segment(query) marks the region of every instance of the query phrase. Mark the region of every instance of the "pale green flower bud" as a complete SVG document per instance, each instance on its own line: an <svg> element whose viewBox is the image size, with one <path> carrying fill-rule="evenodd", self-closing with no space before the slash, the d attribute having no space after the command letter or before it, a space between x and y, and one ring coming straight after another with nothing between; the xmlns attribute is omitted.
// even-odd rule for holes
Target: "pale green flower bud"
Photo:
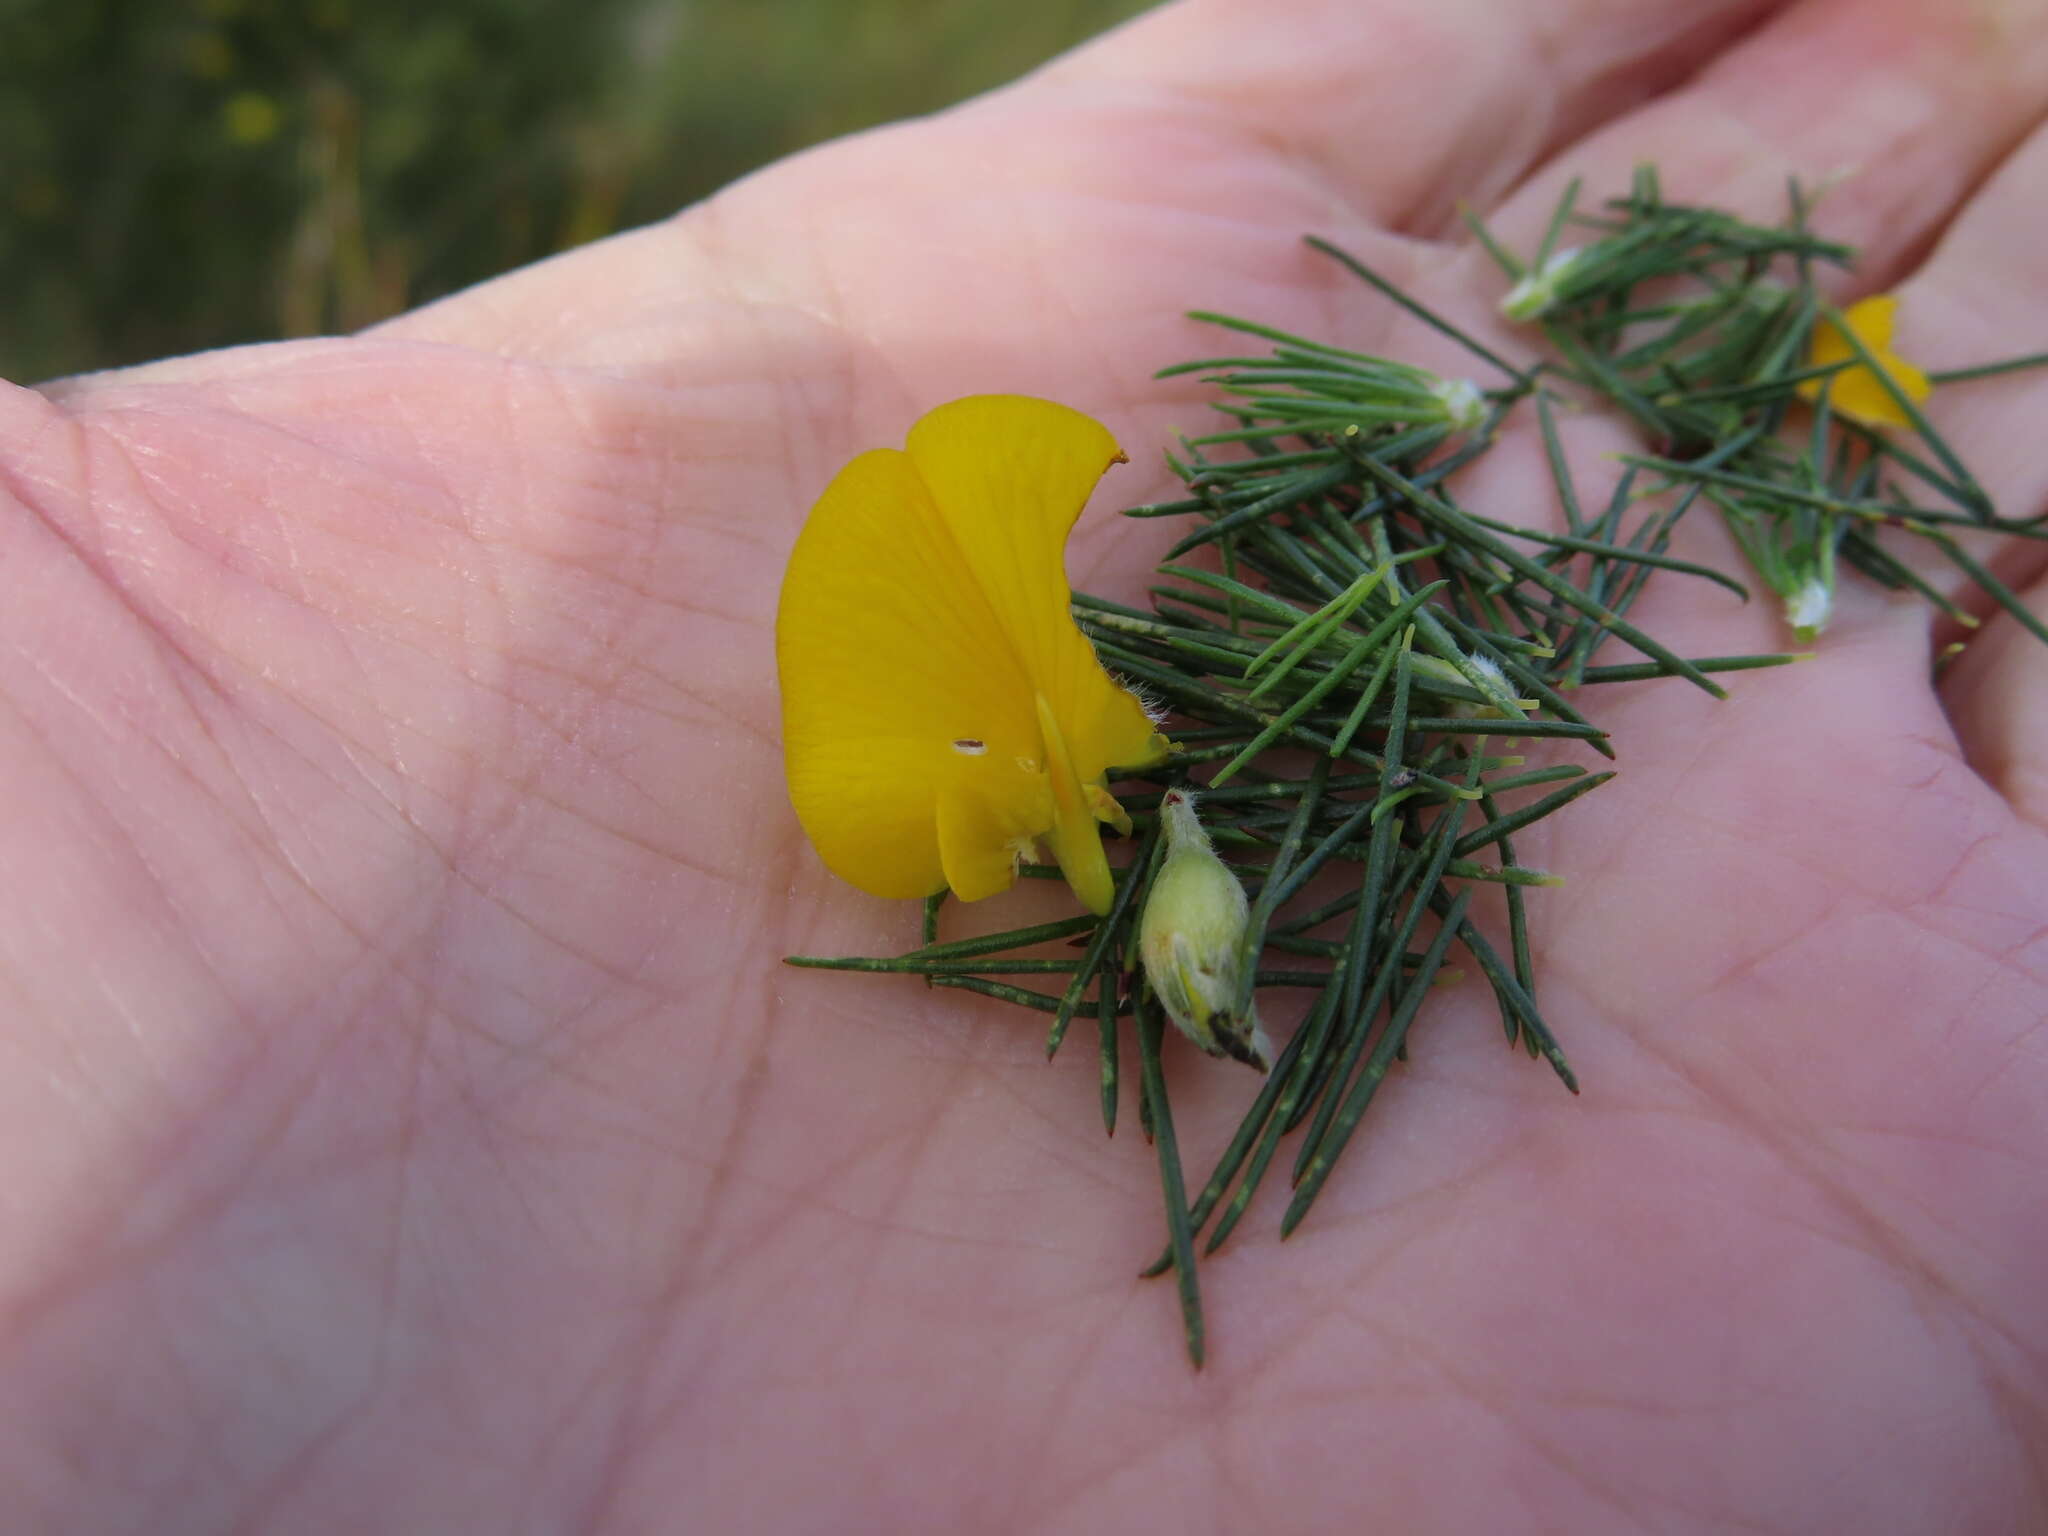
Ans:
<svg viewBox="0 0 2048 1536"><path fill-rule="evenodd" d="M1466 379L1440 379L1430 387L1430 393L1443 407L1445 421L1455 429L1468 432L1475 430L1485 421L1488 411L1486 400L1476 384Z"/></svg>
<svg viewBox="0 0 2048 1536"><path fill-rule="evenodd" d="M1810 577L1785 600L1786 621L1798 640L1803 643L1812 641L1827 625L1831 616L1833 594L1831 583L1817 575Z"/></svg>
<svg viewBox="0 0 2048 1536"><path fill-rule="evenodd" d="M1518 698L1497 663L1481 653L1464 656L1462 668L1432 655L1410 653L1407 664L1422 688L1435 684L1480 693L1487 702L1481 703L1453 696L1445 712L1461 718L1516 718L1538 706L1538 700Z"/></svg>
<svg viewBox="0 0 2048 1536"><path fill-rule="evenodd" d="M1169 791L1160 805L1168 851L1149 894L1140 925L1140 953L1153 989L1177 1027L1206 1053L1242 1060L1265 1072L1272 1061L1271 1047L1250 1004L1240 1017L1236 1011L1244 961L1241 951L1249 918L1249 904L1235 873L1216 856L1186 791Z"/></svg>
<svg viewBox="0 0 2048 1536"><path fill-rule="evenodd" d="M1557 302L1561 285L1571 273L1579 252L1575 246L1553 251L1540 268L1526 272L1510 289L1501 302L1501 312L1512 320L1525 321L1540 317Z"/></svg>

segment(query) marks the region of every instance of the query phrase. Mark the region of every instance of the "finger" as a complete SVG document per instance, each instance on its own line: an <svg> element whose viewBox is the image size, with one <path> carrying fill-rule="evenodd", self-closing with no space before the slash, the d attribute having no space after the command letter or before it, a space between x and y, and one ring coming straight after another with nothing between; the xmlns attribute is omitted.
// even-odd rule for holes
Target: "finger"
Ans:
<svg viewBox="0 0 2048 1536"><path fill-rule="evenodd" d="M1461 202L1488 204L1549 152L1689 73L1785 0L1527 0L1506 6L1494 0L1296 0L1286 5L1245 5L1233 0L1181 0L1069 56L1045 73L1061 81L1117 82L1210 105L1230 128L1282 147L1308 175L1324 179L1371 223L1423 235L1443 231Z"/></svg>
<svg viewBox="0 0 2048 1536"><path fill-rule="evenodd" d="M1940 690L1965 757L1977 773L2001 793L2019 816L2048 833L2048 648L2008 616L2001 615L1960 655ZM2032 589L2025 599L2034 615L2048 622L2048 583Z"/></svg>
<svg viewBox="0 0 2048 1536"><path fill-rule="evenodd" d="M1908 357L1935 374L2048 350L2048 272L2040 258L2040 210L2048 201L2048 126L2037 128L1966 206L1925 264L1901 288L1899 343ZM2039 423L2048 388L2048 370L2029 371L1937 386L1924 408L1939 432L1985 486L2002 516L2024 520L2048 511L2048 461L2040 452ZM2048 567L2048 543L2008 539L1977 549L2009 584L2025 586Z"/></svg>
<svg viewBox="0 0 2048 1536"><path fill-rule="evenodd" d="M1569 179L1579 176L1593 199L1625 190L1634 165L1655 164L1668 195L1765 219L1783 214L1789 177L1805 185L1830 184L1815 221L1823 233L1861 248L1858 286L1883 286L1940 229L1960 200L2048 110L2048 0L1805 0L1728 49L1686 87L1616 120L1566 152L1507 200L1493 220L1512 243L1527 244L1549 218Z"/></svg>
<svg viewBox="0 0 2048 1536"><path fill-rule="evenodd" d="M1902 289L1901 340L1937 371L1990 361L2017 352L2048 350L2048 275L2038 258L2039 211L2048 195L2048 128L2040 128L2016 151L1964 210L1920 272ZM1990 609L1984 627L1945 675L1940 691L1965 758L2026 820L2048 830L2048 647L2008 615ZM1926 407L1941 432L1978 475L2004 516L2026 518L2048 511L2048 467L2039 451L2039 422L2048 387L2048 371L1938 386ZM2048 623L2048 543L2017 539L1975 541L1975 552L2023 598L2032 614ZM1964 579L1945 566L1927 574L1981 615L1990 606L1962 591Z"/></svg>

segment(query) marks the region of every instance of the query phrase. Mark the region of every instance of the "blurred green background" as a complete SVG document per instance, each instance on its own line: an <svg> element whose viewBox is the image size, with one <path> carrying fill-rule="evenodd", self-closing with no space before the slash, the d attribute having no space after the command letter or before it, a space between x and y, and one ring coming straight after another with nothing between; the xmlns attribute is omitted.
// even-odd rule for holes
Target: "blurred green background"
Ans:
<svg viewBox="0 0 2048 1536"><path fill-rule="evenodd" d="M828 136L945 105L1006 80L1144 8L1147 0L272 0L0 0L0 376L21 382L218 345L354 328L523 262L674 210L758 165Z"/></svg>

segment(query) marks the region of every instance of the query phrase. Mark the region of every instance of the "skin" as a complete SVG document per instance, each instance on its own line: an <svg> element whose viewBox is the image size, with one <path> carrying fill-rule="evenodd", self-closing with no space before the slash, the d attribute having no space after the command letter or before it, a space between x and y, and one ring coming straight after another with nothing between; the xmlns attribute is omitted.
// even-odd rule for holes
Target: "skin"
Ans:
<svg viewBox="0 0 2048 1536"><path fill-rule="evenodd" d="M1107 513L1163 491L1158 449L1205 420L1199 385L1146 374L1218 344L1178 311L1201 304L1467 372L1472 366L1297 243L1321 231L1485 330L1501 282L1458 236L1459 198L1526 246L1571 174L1602 196L1649 158L1674 196L1775 215L1785 176L1841 172L1821 222L1868 253L1840 295L1896 287L1902 351L1933 370L2040 347L2048 322L2037 222L2048 190L2048 5L1984 0L1294 0L1282 8L1187 0L958 112L803 155L667 222L510 276L354 338L255 347L0 394L0 733L0 1222L0 1479L14 1531L1387 1530L2014 1532L2048 1522L2048 650L1996 618L1934 689L1925 608L1849 583L1815 662L1738 679L1727 704L1675 682L1598 694L1625 772L1519 850L1571 882L1534 902L1545 996L1587 1089L1577 1100L1502 1046L1479 989L1443 994L1308 1224L1282 1247L1275 1189L1204 1275L1213 1354L1189 1370L1168 1285L1134 1278L1161 1236L1156 1167L1133 1122L1103 1142L1087 1034L1048 1068L1033 1020L909 982L790 973L780 955L906 948L917 914L834 883L802 842L781 793L770 629L779 572L804 510L836 466L946 398L986 388L1047 394L1098 414L1131 452L1069 552L1077 586L1135 595L1163 532ZM2048 507L2047 378L2024 376L1938 392L1928 408L2010 515ZM1672 577L1636 617L1692 654L1782 647L1773 608ZM1197 1179L1253 1091L1249 1074L1169 1042L1177 1120ZM1466 494L1500 517L1554 518L1528 444L1505 446ZM1038 885L949 918L958 932L1072 910L1062 890ZM1568 423L1591 495L1627 434L1589 414ZM2039 543L1984 551L2045 612ZM1728 557L1703 520L1674 552Z"/></svg>

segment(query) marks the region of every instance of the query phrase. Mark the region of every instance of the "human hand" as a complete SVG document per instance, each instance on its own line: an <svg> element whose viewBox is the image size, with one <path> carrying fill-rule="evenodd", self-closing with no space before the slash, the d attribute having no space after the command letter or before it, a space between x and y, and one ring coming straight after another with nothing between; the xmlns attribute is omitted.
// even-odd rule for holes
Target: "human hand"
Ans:
<svg viewBox="0 0 2048 1536"><path fill-rule="evenodd" d="M1085 1051L1046 1065L1028 1019L909 983L786 972L781 955L906 947L917 913L831 881L801 840L781 790L770 628L781 566L803 512L834 469L943 399L983 389L1044 394L1098 414L1131 452L1075 538L1076 585L1128 596L1157 556L1161 529L1105 515L1163 489L1156 450L1204 417L1198 386L1146 376L1213 343L1179 313L1196 304L1447 366L1456 359L1298 241L1318 231L1481 327L1501 286L1454 225L1463 198L1524 244L1572 173L1603 196L1650 159L1675 197L1774 215L1786 179L1862 167L1827 196L1822 227L1865 248L1859 283L1904 292L1902 349L1935 369L2034 348L2048 325L2034 219L2048 185L2048 6L2016 0L1531 0L1527 5L1187 1L960 111L813 151L660 225L542 264L351 339L245 349L0 395L7 773L0 1476L22 1530L1336 1530L2015 1530L2048 1517L2037 1448L2048 1439L2048 960L2048 654L1999 618L1933 692L1926 610L1849 584L1816 662L1737 678L1725 704L1673 684L1602 695L1624 774L1523 843L1572 884L1532 902L1548 1008L1587 1087L1579 1100L1502 1051L1486 997L1445 995L1308 1224L1282 1249L1270 1197L1205 1275L1214 1354L1190 1373L1165 1285L1135 1280L1163 1230L1151 1154L1129 1134L1103 1145ZM2048 506L2030 430L2048 389L2023 377L1938 393L1928 408L2012 516ZM1637 615L1687 653L1778 648L1774 607L1668 584ZM1182 1139L1196 1177L1242 1110L1252 1079L1180 1051L1171 1062ZM1512 520L1550 515L1507 445L1469 494ZM2039 544L1997 551L2009 581L2039 581ZM1571 423L1590 475L1620 428ZM1024 889L1001 912L1065 905L1063 891ZM1679 554L1728 557L1698 519Z"/></svg>

